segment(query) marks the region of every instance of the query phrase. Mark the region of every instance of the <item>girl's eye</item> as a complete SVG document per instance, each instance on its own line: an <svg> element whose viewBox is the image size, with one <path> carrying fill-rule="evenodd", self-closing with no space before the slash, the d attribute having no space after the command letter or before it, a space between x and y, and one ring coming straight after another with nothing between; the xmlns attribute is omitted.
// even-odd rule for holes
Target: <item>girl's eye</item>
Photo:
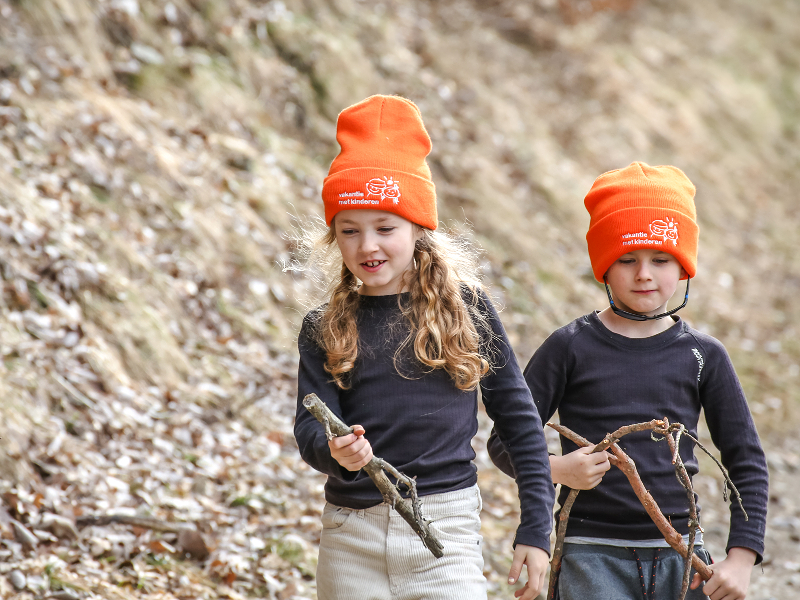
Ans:
<svg viewBox="0 0 800 600"><path fill-rule="evenodd" d="M355 230L353 229L345 229L341 230L341 233L345 235L349 235L355 233Z"/></svg>
<svg viewBox="0 0 800 600"><path fill-rule="evenodd" d="M380 227L378 231L382 233L388 233L392 232L395 228L396 227Z"/></svg>
<svg viewBox="0 0 800 600"><path fill-rule="evenodd" d="M655 258L653 262L657 264L666 264L670 262L670 260L665 258Z"/></svg>
<svg viewBox="0 0 800 600"><path fill-rule="evenodd" d="M618 260L619 263L624 264L633 264L635 261L635 259L622 258Z"/></svg>

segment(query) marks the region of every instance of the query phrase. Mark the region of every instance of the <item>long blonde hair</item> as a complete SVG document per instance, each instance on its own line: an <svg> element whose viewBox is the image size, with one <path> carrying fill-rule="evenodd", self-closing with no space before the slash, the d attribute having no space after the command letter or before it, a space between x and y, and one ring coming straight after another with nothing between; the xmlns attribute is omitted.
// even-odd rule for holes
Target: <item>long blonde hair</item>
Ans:
<svg viewBox="0 0 800 600"><path fill-rule="evenodd" d="M416 267L405 274L405 282L411 300L399 306L409 325L410 333L397 350L394 359L397 372L406 377L399 366L399 359L405 348L411 346L417 359L427 370L442 369L449 374L458 390L471 390L477 387L481 379L491 368L493 332L480 305L480 285L477 250L463 237L421 227L421 236L415 243L414 256ZM340 389L347 389L358 355L358 334L356 318L359 304L358 281L339 257L337 273L331 273L327 304L316 312L315 340L326 353L326 369ZM332 251L337 249L335 231L333 225L314 243L299 244L299 250L306 249L306 263L314 262L318 272L333 269L337 262Z"/></svg>

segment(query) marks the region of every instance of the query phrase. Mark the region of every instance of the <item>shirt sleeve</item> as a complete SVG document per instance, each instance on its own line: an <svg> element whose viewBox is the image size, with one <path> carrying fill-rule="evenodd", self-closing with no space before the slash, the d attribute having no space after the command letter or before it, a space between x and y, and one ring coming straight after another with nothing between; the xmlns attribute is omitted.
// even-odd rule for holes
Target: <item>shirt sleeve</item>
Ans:
<svg viewBox="0 0 800 600"><path fill-rule="evenodd" d="M733 493L730 503L730 526L726 552L733 547L745 547L757 553L757 565L763 558L768 498L768 471L764 452L743 391L731 361L724 347L717 341L702 343L706 358L700 384L700 396L712 441L719 450L722 463L728 471L731 480L738 490L748 518L746 519Z"/></svg>
<svg viewBox="0 0 800 600"><path fill-rule="evenodd" d="M563 396L567 381L569 341L570 337L563 328L550 335L534 354L525 369L524 374L525 381L530 391L541 422L546 423L555 413ZM486 445L492 462L502 471L511 477L516 477L508 451L494 428Z"/></svg>
<svg viewBox="0 0 800 600"><path fill-rule="evenodd" d="M481 393L488 415L494 422L497 438L507 450L509 462L517 479L521 510L521 520L514 543L541 548L549 553L554 491L551 480L547 448L541 421L498 315L488 298L482 295L480 308L491 327L492 371L481 380Z"/></svg>
<svg viewBox="0 0 800 600"><path fill-rule="evenodd" d="M294 433L301 456L312 468L329 476L344 480L353 480L357 473L348 471L342 467L332 458L324 428L320 422L301 404L307 394L314 393L324 402L333 413L341 418L341 411L339 389L333 381L330 375L324 368L326 358L325 353L314 339L314 313L309 313L304 319L298 340L299 360L297 406Z"/></svg>

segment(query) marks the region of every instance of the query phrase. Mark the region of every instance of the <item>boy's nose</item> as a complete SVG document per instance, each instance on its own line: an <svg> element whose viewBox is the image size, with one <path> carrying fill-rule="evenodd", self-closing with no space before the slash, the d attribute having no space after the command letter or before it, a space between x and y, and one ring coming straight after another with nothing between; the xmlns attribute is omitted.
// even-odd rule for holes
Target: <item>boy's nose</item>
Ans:
<svg viewBox="0 0 800 600"><path fill-rule="evenodd" d="M637 278L643 280L647 280L651 279L650 267L646 264L641 264L637 271Z"/></svg>

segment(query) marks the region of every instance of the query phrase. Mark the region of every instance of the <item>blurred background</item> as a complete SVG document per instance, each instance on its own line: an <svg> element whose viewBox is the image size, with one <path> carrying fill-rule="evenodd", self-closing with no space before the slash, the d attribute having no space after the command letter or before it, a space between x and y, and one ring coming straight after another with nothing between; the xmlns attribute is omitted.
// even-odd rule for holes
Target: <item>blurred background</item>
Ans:
<svg viewBox="0 0 800 600"><path fill-rule="evenodd" d="M354 0L0 0L0 492L0 596L81 598L316 598L314 575L324 479L301 463L293 439L297 325L315 292L312 281L280 268L292 255L288 233L304 217L321 214L320 188L335 153L335 118L341 109L374 93L403 95L418 104L433 142L431 163L444 225L468 226L485 252L484 274L522 364L552 330L607 303L591 274L584 236L589 221L581 200L598 174L637 161L680 166L695 184L700 234L699 268L683 318L724 342L739 373L769 457L772 487L765 563L755 570L749 599L783 599L800 595L800 456L794 439L799 419L800 214L800 4L789 0L527 0L358 1ZM506 577L518 514L513 484L490 465L483 449L488 423L483 415L476 447L484 498L485 559L491 598L512 598ZM728 514L711 462L695 480L711 554L723 558ZM77 518L108 513L195 524L202 538L194 546L175 531L117 525L74 527Z"/></svg>

